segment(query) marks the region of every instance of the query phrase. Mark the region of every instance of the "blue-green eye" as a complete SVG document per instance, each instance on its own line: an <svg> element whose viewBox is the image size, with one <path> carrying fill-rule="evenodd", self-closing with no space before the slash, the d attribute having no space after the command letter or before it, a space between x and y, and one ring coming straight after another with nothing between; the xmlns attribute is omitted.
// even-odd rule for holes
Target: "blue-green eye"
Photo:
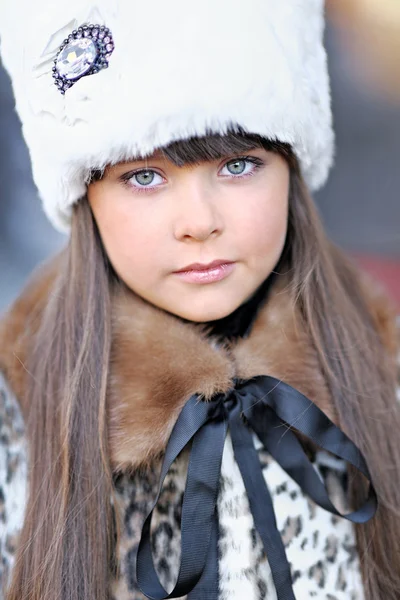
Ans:
<svg viewBox="0 0 400 600"><path fill-rule="evenodd" d="M146 188L151 189L158 186L159 184L163 182L163 178L155 171L150 169L144 169L131 174L127 180L131 186L138 190ZM156 177L159 177L159 181L157 181ZM156 185L150 185L154 183Z"/></svg>
<svg viewBox="0 0 400 600"><path fill-rule="evenodd" d="M226 163L221 171L221 174L236 177L245 177L253 174L264 165L263 161L257 157L238 157L238 158L231 160ZM227 169L228 173L223 173L223 169Z"/></svg>
<svg viewBox="0 0 400 600"><path fill-rule="evenodd" d="M150 171L143 171L139 172L136 174L134 176L139 184L145 186L149 185L153 182L155 173L154 172L149 170Z"/></svg>
<svg viewBox="0 0 400 600"><path fill-rule="evenodd" d="M159 188L165 181L163 177L155 170L150 168L144 169L142 169L124 174L120 178L124 183L137 192L150 192ZM233 179L243 179L254 174L265 165L264 161L257 157L253 156L246 156L228 160L219 172L225 177ZM224 168L227 171L224 173Z"/></svg>
<svg viewBox="0 0 400 600"><path fill-rule="evenodd" d="M230 172L230 173L234 175L238 175L242 174L245 170L246 166L246 160L242 159L238 159L233 162L229 162L226 166Z"/></svg>

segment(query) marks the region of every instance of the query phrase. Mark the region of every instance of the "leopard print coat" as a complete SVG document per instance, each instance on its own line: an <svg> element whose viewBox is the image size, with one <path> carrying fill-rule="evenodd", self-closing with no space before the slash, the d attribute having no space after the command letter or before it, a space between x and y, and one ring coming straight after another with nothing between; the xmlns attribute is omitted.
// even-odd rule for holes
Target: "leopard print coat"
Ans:
<svg viewBox="0 0 400 600"><path fill-rule="evenodd" d="M329 514L310 501L274 460L260 447L259 454L265 478L271 492L279 527L291 565L296 597L336 600L362 600L363 596L353 529L349 522ZM223 457L218 504L220 519L220 600L269 600L276 597L267 560L252 521L242 480L233 456L232 446L228 437ZM27 480L27 453L25 445L23 420L16 401L3 379L0 379L2 413L0 435L1 444L0 465L0 582L3 592L11 570L20 527L23 519ZM146 472L134 475L120 474L114 480L124 528L121 544L121 573L112 583L113 600L143 600L134 577L136 553L142 524L150 509L151 497L148 491L156 489L159 472L156 464ZM174 464L168 476L154 516L153 547L155 565L161 581L167 590L176 579L180 556L180 508L184 488L187 459L185 454ZM341 461L331 462L328 456L321 453L316 460L316 466L328 481L331 493L343 512L346 508L344 489L347 474Z"/></svg>
<svg viewBox="0 0 400 600"><path fill-rule="evenodd" d="M232 374L249 377L267 372L285 380L315 401L329 414L329 401L311 349L303 338L295 337L283 305L283 297L274 295L258 317L249 338L228 351L199 333L197 326L184 324L131 296L117 299L113 318L115 343L113 347L109 394L111 399L110 420L116 429L109 432L115 491L114 510L118 511L123 526L119 549L120 563L119 576L111 575L112 600L146 600L135 580L135 562L142 524L148 513L160 473L159 451L165 444L178 413L194 388L206 398L223 389ZM255 444L274 506L277 522L291 567L294 592L297 599L338 600L360 600L364 598L354 532L352 524L325 511L308 498L298 486L268 454L255 437ZM6 328L0 331L0 338L12 340L12 353L19 361L1 360L0 393L0 599L3 599L12 568L24 515L28 477L28 451L25 437L23 411L23 385L19 365L23 364L23 337L40 315L52 278L41 274L39 281L30 286L8 315ZM268 562L250 512L244 485L234 457L229 433L223 455L218 497L219 531L219 600L275 600L276 595ZM188 456L184 451L170 470L153 518L152 546L155 566L161 582L167 590L172 588L177 576L180 558L180 519ZM134 402L136 415L142 401L155 398L154 378L147 377L143 388L133 398L130 392L136 377L119 353L122 346L130 355L129 365L138 364L131 353L142 358L141 373L153 373L151 353L146 353L161 329L167 340L163 362L164 372L174 373L174 393L178 401L169 411L169 420L160 415L164 426L157 439L144 435L146 423L142 421L139 432L127 416L127 402L122 406L114 399L121 396ZM331 498L342 513L348 510L346 496L347 474L345 463L320 450L313 459L314 467L324 479ZM205 376L186 378L178 379L193 359ZM173 360L169 350L177 344L185 346L179 349L182 362ZM132 455L127 444L128 437L136 442L136 463L132 463ZM265 346L261 342L267 331L276 343ZM138 326L141 333L142 346L136 332Z"/></svg>

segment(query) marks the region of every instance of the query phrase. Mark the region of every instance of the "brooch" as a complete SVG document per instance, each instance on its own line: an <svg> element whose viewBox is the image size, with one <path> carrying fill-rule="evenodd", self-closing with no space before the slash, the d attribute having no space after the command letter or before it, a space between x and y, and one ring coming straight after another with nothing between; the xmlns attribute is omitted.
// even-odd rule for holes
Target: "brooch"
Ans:
<svg viewBox="0 0 400 600"><path fill-rule="evenodd" d="M101 70L108 67L108 61L114 49L114 44L110 30L103 25L96 25L91 24L84 25L73 31L64 41L60 48L54 61L54 65L52 69L54 82L61 94L65 94L66 90L73 86L80 78L97 73Z"/></svg>

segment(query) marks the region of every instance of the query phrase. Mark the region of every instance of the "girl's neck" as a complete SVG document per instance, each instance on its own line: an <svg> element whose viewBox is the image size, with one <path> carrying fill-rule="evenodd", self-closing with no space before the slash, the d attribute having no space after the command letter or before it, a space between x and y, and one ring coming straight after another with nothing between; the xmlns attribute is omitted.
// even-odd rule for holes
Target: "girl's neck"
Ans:
<svg viewBox="0 0 400 600"><path fill-rule="evenodd" d="M210 327L209 334L216 337L221 341L231 341L240 338L245 338L250 334L251 329L259 311L267 300L272 287L277 275L277 271L273 271L253 294L250 299L238 307L235 311L223 318L208 322L206 325Z"/></svg>

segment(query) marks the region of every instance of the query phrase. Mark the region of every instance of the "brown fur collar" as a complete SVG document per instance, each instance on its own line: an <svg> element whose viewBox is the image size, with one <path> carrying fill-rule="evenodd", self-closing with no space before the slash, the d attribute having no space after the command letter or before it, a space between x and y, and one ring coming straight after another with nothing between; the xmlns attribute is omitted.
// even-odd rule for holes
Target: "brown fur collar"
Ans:
<svg viewBox="0 0 400 600"><path fill-rule="evenodd" d="M113 327L108 398L109 443L112 465L115 470L123 470L147 464L163 451L177 417L186 400L194 393L199 393L206 399L229 389L234 377L247 378L257 375L271 375L288 383L310 398L335 421L333 406L320 370L316 353L302 328L282 279L275 284L268 302L259 313L248 338L226 347L218 347L212 339L207 338L203 327L184 322L145 302L131 292L120 292L113 299L112 323ZM53 261L39 270L0 323L0 368L24 409L25 387L29 380L24 367L27 341L37 329L57 272L57 261ZM395 352L393 315L384 297L369 284L370 304L379 329L390 352Z"/></svg>

